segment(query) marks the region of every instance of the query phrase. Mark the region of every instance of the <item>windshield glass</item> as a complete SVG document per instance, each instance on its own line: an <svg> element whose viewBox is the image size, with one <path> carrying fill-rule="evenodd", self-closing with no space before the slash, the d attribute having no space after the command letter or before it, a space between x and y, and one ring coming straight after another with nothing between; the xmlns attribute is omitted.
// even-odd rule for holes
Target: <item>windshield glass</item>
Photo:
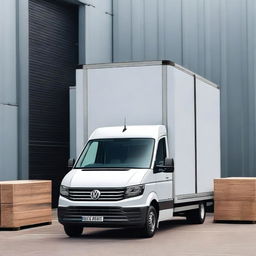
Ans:
<svg viewBox="0 0 256 256"><path fill-rule="evenodd" d="M86 147L80 157L75 167L76 168L150 168L154 145L154 139L148 138L128 138L124 139L105 139L93 140L89 141Z"/></svg>

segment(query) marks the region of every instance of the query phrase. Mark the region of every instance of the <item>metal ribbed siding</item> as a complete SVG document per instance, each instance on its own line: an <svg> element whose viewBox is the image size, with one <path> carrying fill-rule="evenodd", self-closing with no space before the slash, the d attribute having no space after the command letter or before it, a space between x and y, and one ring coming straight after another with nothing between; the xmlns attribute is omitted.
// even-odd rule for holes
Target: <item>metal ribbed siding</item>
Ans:
<svg viewBox="0 0 256 256"><path fill-rule="evenodd" d="M58 1L36 0L30 0L29 5L29 177L32 179L49 179L53 180L53 200L55 205L58 195L58 187L61 180L67 172L67 160L69 156L69 86L75 85L75 69L77 61L77 7L73 5L69 5Z"/></svg>
<svg viewBox="0 0 256 256"><path fill-rule="evenodd" d="M255 53L256 2L251 0L141 0L114 0L114 61L129 61L138 60L169 59L188 68L221 86L221 94L222 172L222 176L256 176L256 148L255 85L256 81L255 74Z"/></svg>

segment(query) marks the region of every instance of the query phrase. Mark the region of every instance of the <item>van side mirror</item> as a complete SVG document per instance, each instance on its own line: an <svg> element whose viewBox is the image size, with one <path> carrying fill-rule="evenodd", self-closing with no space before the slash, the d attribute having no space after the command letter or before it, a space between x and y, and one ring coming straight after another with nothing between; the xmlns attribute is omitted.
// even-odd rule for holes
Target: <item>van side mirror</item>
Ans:
<svg viewBox="0 0 256 256"><path fill-rule="evenodd" d="M174 160L170 158L165 158L165 163L164 164L165 168L165 172L174 172Z"/></svg>
<svg viewBox="0 0 256 256"><path fill-rule="evenodd" d="M153 171L153 173L166 172L170 172L170 173L174 171L174 163L173 159L167 158L166 157L163 165L155 165Z"/></svg>
<svg viewBox="0 0 256 256"><path fill-rule="evenodd" d="M68 168L71 169L72 169L75 163L75 159L74 158L70 158L68 161Z"/></svg>

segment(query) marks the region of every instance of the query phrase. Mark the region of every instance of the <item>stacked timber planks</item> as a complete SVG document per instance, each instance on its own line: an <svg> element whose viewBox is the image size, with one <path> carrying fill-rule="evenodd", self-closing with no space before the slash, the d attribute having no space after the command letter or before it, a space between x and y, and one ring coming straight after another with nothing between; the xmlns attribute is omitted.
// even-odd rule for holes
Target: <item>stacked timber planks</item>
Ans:
<svg viewBox="0 0 256 256"><path fill-rule="evenodd" d="M23 226L33 225L37 224L46 223L50 223L52 220L51 197L51 181L45 180L20 180L16 181L4 181L0 182L0 228L19 228Z"/></svg>
<svg viewBox="0 0 256 256"><path fill-rule="evenodd" d="M224 178L220 179L214 179L214 221L256 221L256 178Z"/></svg>

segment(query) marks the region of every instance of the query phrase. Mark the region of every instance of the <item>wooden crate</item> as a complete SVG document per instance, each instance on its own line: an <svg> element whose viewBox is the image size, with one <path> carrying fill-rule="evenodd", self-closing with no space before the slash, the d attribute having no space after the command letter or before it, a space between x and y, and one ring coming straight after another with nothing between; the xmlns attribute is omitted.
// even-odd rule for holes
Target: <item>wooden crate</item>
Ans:
<svg viewBox="0 0 256 256"><path fill-rule="evenodd" d="M39 180L21 180L17 181L6 181L0 182L0 228L19 228L23 226L33 225L43 223L48 223L52 221L51 196L51 181Z"/></svg>
<svg viewBox="0 0 256 256"><path fill-rule="evenodd" d="M221 179L214 179L214 221L256 221L256 178L225 178Z"/></svg>

